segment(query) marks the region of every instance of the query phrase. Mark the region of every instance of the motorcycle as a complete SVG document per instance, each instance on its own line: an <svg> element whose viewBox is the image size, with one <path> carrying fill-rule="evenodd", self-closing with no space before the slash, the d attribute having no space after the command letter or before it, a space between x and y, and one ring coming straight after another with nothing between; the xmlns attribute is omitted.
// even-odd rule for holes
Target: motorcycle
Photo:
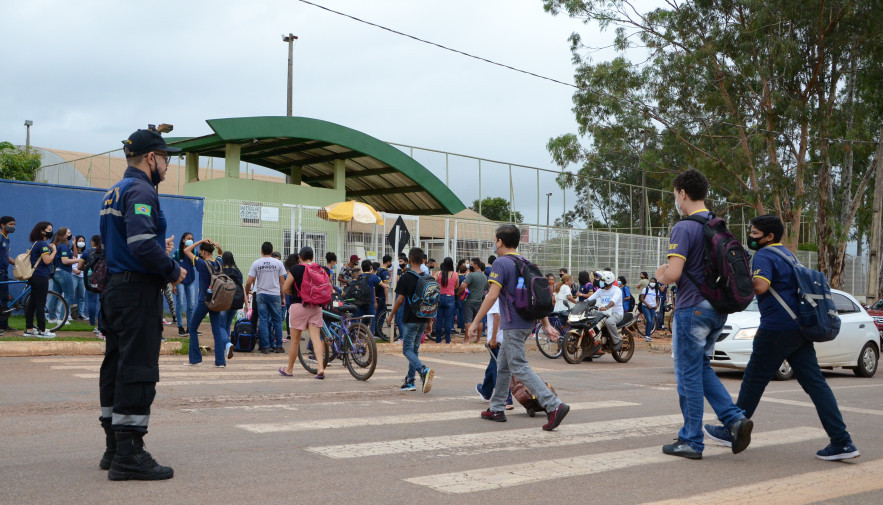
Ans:
<svg viewBox="0 0 883 505"><path fill-rule="evenodd" d="M590 359L599 352L607 352L618 362L623 363L627 362L632 358L635 348L634 335L630 328L638 321L632 312L625 312L622 320L617 324L622 340L621 348L617 351L613 351L613 341L610 337L606 328L605 323L610 313L595 308L595 300L579 302L573 307L568 318L569 329L562 338L562 355L567 362L573 364L581 363L584 359Z"/></svg>

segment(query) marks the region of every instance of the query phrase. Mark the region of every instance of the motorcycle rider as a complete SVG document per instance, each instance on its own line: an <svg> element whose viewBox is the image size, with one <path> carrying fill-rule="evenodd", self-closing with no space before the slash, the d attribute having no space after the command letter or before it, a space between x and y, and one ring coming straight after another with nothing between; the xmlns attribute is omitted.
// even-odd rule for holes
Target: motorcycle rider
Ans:
<svg viewBox="0 0 883 505"><path fill-rule="evenodd" d="M613 342L613 352L621 350L622 342L617 325L624 317L622 290L614 284L616 280L615 275L609 271L602 271L595 274L600 277L599 284L599 289L588 298L590 300L598 300L598 310L608 316L605 323L609 335Z"/></svg>

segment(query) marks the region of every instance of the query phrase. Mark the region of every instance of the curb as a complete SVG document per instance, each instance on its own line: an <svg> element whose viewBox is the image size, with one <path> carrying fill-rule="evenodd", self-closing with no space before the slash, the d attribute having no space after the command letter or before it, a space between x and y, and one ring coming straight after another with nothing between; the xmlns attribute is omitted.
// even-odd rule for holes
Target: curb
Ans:
<svg viewBox="0 0 883 505"><path fill-rule="evenodd" d="M0 357L44 356L63 355L105 355L105 341L88 342L66 341L49 341L10 341L0 342ZM164 355L174 354L182 346L181 342L162 342L159 354Z"/></svg>

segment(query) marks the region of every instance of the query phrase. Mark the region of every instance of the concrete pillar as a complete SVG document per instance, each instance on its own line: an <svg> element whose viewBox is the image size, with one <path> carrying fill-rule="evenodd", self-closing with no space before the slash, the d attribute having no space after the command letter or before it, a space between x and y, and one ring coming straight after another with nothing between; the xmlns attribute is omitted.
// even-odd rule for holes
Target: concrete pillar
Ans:
<svg viewBox="0 0 883 505"><path fill-rule="evenodd" d="M232 178L240 178L240 160L241 148L240 144L231 144L227 143L225 147L225 176Z"/></svg>
<svg viewBox="0 0 883 505"><path fill-rule="evenodd" d="M334 161L334 189L339 190L345 191L345 160L338 159Z"/></svg>
<svg viewBox="0 0 883 505"><path fill-rule="evenodd" d="M296 165L291 167L289 177L286 178L289 184L300 185L302 181L302 165Z"/></svg>
<svg viewBox="0 0 883 505"><path fill-rule="evenodd" d="M191 182L195 182L199 180L198 170L199 166L199 158L198 154L194 153L186 153L185 160L185 164L186 176L185 181L189 183Z"/></svg>

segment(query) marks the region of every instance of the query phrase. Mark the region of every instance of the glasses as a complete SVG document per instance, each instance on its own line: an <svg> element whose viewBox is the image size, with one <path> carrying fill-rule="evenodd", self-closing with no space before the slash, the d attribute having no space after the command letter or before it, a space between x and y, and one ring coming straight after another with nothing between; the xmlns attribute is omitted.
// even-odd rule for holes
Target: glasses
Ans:
<svg viewBox="0 0 883 505"><path fill-rule="evenodd" d="M169 164L171 159L171 155L167 154L162 154L158 152L154 152L154 153L157 158L161 158L165 160L166 165L168 165Z"/></svg>

